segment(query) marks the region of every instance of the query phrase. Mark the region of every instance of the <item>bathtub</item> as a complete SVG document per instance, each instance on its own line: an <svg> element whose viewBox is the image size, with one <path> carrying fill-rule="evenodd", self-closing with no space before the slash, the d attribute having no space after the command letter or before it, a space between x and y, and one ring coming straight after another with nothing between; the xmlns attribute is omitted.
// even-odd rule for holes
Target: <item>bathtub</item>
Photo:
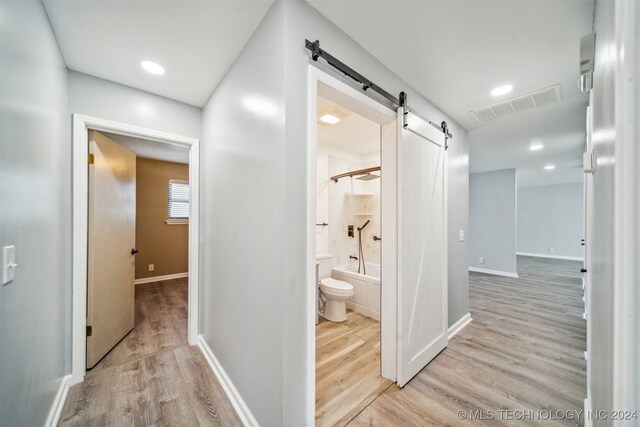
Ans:
<svg viewBox="0 0 640 427"><path fill-rule="evenodd" d="M357 267L347 266L333 267L331 276L335 279L345 281L352 284L354 288L354 295L345 302L347 307L376 320L380 320L380 297L381 293L380 280L380 266L376 264L366 263L366 269L367 275L361 274L357 272Z"/></svg>

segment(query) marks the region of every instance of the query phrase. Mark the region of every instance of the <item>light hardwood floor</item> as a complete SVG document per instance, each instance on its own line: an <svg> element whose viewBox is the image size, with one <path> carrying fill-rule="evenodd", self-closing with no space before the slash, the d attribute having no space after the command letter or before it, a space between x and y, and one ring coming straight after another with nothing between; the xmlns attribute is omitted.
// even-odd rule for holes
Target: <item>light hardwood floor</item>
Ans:
<svg viewBox="0 0 640 427"><path fill-rule="evenodd" d="M478 425L583 425L584 420L534 420L514 420L499 419L510 415L515 416L520 412L505 412L522 410L581 411L586 393L586 365L583 355L586 345L586 322L582 319L583 307L579 262L526 257L518 257L519 278L507 278L470 272L470 309L473 321L449 342L449 346L402 389L394 385L390 387L352 420L349 426L373 426ZM468 416L471 410L494 411L495 420L461 420L457 411L465 411Z"/></svg>
<svg viewBox="0 0 640 427"><path fill-rule="evenodd" d="M380 322L355 312L349 311L345 323L334 323L321 318L316 328L316 426L343 425L364 408L387 388L392 382L380 377Z"/></svg>
<svg viewBox="0 0 640 427"><path fill-rule="evenodd" d="M86 375L84 382L70 388L58 425L65 426L130 426L190 426L194 425L213 426L239 426L241 422L218 381L198 348L189 346L187 342L187 283L185 278L167 281L136 285L136 325L133 331L126 337Z"/></svg>

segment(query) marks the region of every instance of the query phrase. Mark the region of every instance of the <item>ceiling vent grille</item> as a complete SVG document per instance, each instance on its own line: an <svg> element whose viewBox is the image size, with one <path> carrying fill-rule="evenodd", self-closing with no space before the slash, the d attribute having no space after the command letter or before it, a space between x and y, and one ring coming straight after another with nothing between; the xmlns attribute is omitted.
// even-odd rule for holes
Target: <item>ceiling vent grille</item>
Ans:
<svg viewBox="0 0 640 427"><path fill-rule="evenodd" d="M561 101L559 85L555 85L495 104L477 109L469 113L480 123L484 123L522 111L536 107L544 106Z"/></svg>

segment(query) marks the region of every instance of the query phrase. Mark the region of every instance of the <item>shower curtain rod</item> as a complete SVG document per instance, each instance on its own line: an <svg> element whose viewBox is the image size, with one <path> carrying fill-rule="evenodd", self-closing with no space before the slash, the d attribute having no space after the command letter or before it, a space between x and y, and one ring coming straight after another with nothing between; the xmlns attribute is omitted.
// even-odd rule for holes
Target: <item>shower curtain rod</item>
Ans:
<svg viewBox="0 0 640 427"><path fill-rule="evenodd" d="M375 166L377 167L372 167L353 171L333 176L330 179L336 182L341 178L347 177L351 177L357 175L366 175L370 173L370 172L379 171L381 170L381 166Z"/></svg>
<svg viewBox="0 0 640 427"><path fill-rule="evenodd" d="M445 134L445 149L448 148L447 139L453 139L453 135L450 132L446 121L442 121L439 125L415 113L407 104L407 96L405 92L400 92L399 98L394 97L393 95L375 84L339 60L320 48L320 44L319 40L312 42L305 38L305 46L311 53L313 60L317 62L319 57L324 58L328 64L357 82L363 85L361 90L366 91L370 89L374 91L392 103L396 108L400 107L404 108L405 121L402 126L407 127L406 116L407 112L411 112Z"/></svg>

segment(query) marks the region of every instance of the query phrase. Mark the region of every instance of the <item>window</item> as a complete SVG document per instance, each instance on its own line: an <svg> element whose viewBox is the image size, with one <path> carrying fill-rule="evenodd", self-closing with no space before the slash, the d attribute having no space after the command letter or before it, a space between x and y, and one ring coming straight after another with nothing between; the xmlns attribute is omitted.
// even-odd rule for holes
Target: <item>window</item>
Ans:
<svg viewBox="0 0 640 427"><path fill-rule="evenodd" d="M173 180L169 180L168 195L169 193L168 202L168 218L167 223L188 223L189 213L189 183L185 181Z"/></svg>

